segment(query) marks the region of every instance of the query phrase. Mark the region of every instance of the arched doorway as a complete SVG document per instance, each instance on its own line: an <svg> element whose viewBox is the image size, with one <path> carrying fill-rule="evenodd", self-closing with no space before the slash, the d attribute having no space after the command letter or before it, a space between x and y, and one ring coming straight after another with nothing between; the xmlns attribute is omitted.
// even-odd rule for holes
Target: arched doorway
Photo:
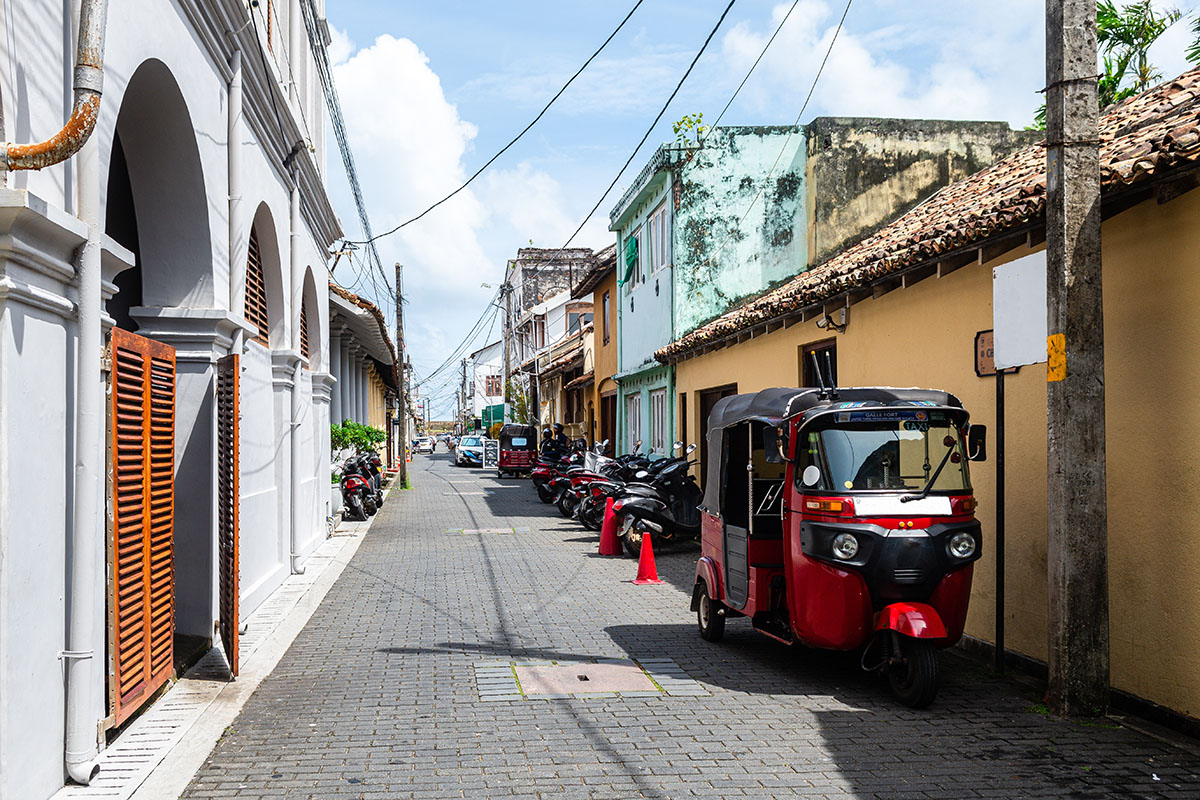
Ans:
<svg viewBox="0 0 1200 800"><path fill-rule="evenodd" d="M141 64L130 79L123 95L112 142L105 198L105 232L133 253L135 266L116 276L117 291L106 306L117 327L176 348L174 427L174 648L177 667L196 659L211 643L213 632L215 542L214 537L215 484L213 415L215 360L224 353L219 344L228 334L215 329L214 315L196 314L196 309L214 310L215 297L208 194L192 121L185 98L166 64L152 58Z"/></svg>

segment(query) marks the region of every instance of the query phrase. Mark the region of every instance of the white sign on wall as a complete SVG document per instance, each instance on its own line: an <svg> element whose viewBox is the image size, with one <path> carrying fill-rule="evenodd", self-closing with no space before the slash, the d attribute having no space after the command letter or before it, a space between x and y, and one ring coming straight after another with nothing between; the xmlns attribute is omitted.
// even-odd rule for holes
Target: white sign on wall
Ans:
<svg viewBox="0 0 1200 800"><path fill-rule="evenodd" d="M993 268L994 361L997 369L1006 369L1045 362L1047 358L1047 298L1046 257L1045 250L1022 257L1009 263Z"/></svg>

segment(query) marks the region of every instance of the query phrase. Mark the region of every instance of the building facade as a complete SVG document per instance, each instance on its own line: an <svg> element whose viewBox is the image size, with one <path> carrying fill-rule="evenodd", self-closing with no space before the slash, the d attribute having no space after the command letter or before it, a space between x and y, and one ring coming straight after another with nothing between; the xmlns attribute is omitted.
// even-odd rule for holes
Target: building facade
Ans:
<svg viewBox="0 0 1200 800"><path fill-rule="evenodd" d="M1179 537L1176 509L1190 507L1198 492L1192 482L1175 480L1179 465L1191 463L1200 432L1192 400L1200 377L1181 346L1200 331L1194 308L1200 300L1199 195L1196 186L1200 70L1194 70L1101 115L1101 154L1105 369L1111 684L1127 707L1169 709L1193 727L1200 718L1200 688L1189 665L1200 636L1200 606L1193 602L1200 552L1188 536ZM834 350L840 386L919 386L947 390L960 398L975 422L997 431L995 376L977 369L977 336L993 329L993 275L1044 250L1045 151L1032 145L957 183L801 276L685 335L657 354L675 367L678 391L695 412L719 391L746 393L776 386L808 385L803 358L814 349ZM995 643L998 557L1006 564L1006 648L1042 663L1048 659L1046 372L1035 364L1005 378L1006 456L1006 551L996 552L996 457L972 465L972 481L984 532L985 555L976 568L967 631L977 642ZM684 434L692 441L703 441L706 413L692 413ZM1154 404L1156 428L1170 434L1149 437L1140 423L1148 400Z"/></svg>
<svg viewBox="0 0 1200 800"><path fill-rule="evenodd" d="M326 251L341 231L324 186L325 109L298 0L248 6L231 0L113 1L107 15L103 89L95 128L77 156L41 170L7 172L0 207L0 509L0 798L47 798L69 777L87 781L96 751L187 662L222 636L231 672L237 668L235 643L239 623L324 539L330 404ZM3 140L37 143L58 133L72 106L74 5L46 0L3 2L2 14L20 35L0 38L6 69L0 77ZM31 452L56 468L29 470Z"/></svg>

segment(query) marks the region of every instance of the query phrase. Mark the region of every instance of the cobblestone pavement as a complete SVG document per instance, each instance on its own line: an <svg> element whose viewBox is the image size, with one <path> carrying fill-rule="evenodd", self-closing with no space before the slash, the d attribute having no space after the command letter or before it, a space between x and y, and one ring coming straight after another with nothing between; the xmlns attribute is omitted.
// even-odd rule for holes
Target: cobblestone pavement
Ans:
<svg viewBox="0 0 1200 800"><path fill-rule="evenodd" d="M1036 713L1033 692L952 654L943 655L945 683L933 709L917 713L895 704L879 680L858 672L856 658L786 647L752 632L745 620L731 621L723 643L702 642L688 607L696 550L658 554L663 586L633 586L634 561L595 556L597 538L538 502L528 483L451 467L445 453L415 459L412 491L394 492L353 560L270 678L266 679L195 778L184 797L395 798L684 798L688 797L935 798L1121 798L1200 797L1200 756L1114 724L1081 724ZM706 696L622 696L481 702L474 671L483 663L595 659L669 659L706 690ZM519 533L446 533L516 527Z"/></svg>

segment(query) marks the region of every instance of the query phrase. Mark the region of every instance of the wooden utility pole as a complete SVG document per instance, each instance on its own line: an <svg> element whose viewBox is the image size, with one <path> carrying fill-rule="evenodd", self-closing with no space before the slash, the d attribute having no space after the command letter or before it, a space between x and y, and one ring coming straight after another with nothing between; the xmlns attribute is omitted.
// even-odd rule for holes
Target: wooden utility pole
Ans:
<svg viewBox="0 0 1200 800"><path fill-rule="evenodd" d="M1065 715L1096 715L1107 710L1109 695L1109 613L1108 609L1105 409L1101 267L1101 229L1096 32L1096 0L1046 0L1047 133L1047 192L1046 215L1048 343L1048 551L1049 703L1053 712Z"/></svg>
<svg viewBox="0 0 1200 800"><path fill-rule="evenodd" d="M407 461L407 426L408 419L407 396L407 375L405 351L403 317L402 264L395 262L395 288L397 356L399 379L397 407L400 426L398 440L399 462L399 486L404 487L408 486Z"/></svg>

